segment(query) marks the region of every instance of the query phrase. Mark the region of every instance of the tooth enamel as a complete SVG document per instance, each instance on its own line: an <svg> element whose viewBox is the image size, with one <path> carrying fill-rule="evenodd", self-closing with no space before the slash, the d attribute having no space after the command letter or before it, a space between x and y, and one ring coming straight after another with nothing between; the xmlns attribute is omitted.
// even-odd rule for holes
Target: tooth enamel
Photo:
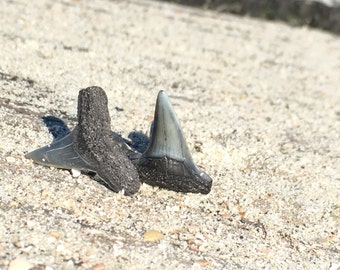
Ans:
<svg viewBox="0 0 340 270"><path fill-rule="evenodd" d="M192 160L191 155L188 148L181 128L169 99L164 91L160 91L157 98L154 120L150 142L148 147L139 160L137 166L140 174L141 180L151 185L182 192L187 192L202 193L206 194L210 192L212 180L208 175L198 169Z"/></svg>
<svg viewBox="0 0 340 270"><path fill-rule="evenodd" d="M188 160L188 161L192 159L180 126L169 99L164 91L160 91L157 98L155 114L151 137L151 141L145 153L145 157L149 155L155 158L167 156L168 158L172 158L178 160Z"/></svg>

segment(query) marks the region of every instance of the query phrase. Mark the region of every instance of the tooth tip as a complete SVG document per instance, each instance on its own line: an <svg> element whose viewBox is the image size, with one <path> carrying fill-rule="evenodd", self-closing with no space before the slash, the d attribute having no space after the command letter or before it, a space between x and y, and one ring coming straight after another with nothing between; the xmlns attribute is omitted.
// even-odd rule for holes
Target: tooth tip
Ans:
<svg viewBox="0 0 340 270"><path fill-rule="evenodd" d="M27 159L29 159L34 160L34 161L38 159L39 158L35 157L33 153L35 151L31 152L30 152L24 155L26 156L23 156Z"/></svg>
<svg viewBox="0 0 340 270"><path fill-rule="evenodd" d="M170 100L168 96L164 90L160 90L157 97L156 104L156 110L160 108L160 107L164 107L169 111L171 111L167 113L173 112L173 109Z"/></svg>
<svg viewBox="0 0 340 270"><path fill-rule="evenodd" d="M44 153L46 153L47 149L45 149L49 146L43 146L45 147L39 148L37 149L26 154L25 153L25 158L30 159L36 162L40 162L38 163L44 162Z"/></svg>
<svg viewBox="0 0 340 270"><path fill-rule="evenodd" d="M31 153L33 152L30 152L26 154L23 156L27 159L32 159L32 156L31 158L32 154Z"/></svg>
<svg viewBox="0 0 340 270"><path fill-rule="evenodd" d="M165 91L164 90L160 90L158 94L158 98L167 97L167 95Z"/></svg>

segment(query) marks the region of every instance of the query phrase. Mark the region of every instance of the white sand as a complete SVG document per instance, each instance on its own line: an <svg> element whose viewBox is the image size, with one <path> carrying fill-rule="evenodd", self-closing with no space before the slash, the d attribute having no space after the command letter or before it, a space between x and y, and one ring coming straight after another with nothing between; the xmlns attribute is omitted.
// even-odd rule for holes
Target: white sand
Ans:
<svg viewBox="0 0 340 270"><path fill-rule="evenodd" d="M0 269L27 269L33 265L38 269L322 269L339 269L340 177L340 38L331 34L304 28L292 28L280 23L270 23L149 1L43 1L0 1ZM127 197L114 193L85 175L75 178L68 171L36 165L22 157L25 153L50 142L51 138L40 117L48 114L63 118L72 128L76 123L77 91L92 84L105 88L108 96L113 130L126 136L133 130L147 132L152 119L157 91L164 88L170 96L182 126L194 159L215 180L210 195L181 194L144 185L135 197ZM165 237L158 242L146 242L142 236L149 230L160 231Z"/></svg>

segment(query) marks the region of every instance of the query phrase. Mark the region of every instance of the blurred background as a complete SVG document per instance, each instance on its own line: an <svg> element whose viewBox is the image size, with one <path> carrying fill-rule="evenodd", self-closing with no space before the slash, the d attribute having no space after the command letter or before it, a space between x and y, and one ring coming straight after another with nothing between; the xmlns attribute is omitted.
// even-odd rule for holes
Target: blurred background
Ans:
<svg viewBox="0 0 340 270"><path fill-rule="evenodd" d="M229 13L250 16L270 20L278 20L286 22L291 25L296 26L300 26L304 25L310 27L317 28L332 32L336 34L340 34L340 0L159 0L162 1L174 2L180 4L193 6Z"/></svg>

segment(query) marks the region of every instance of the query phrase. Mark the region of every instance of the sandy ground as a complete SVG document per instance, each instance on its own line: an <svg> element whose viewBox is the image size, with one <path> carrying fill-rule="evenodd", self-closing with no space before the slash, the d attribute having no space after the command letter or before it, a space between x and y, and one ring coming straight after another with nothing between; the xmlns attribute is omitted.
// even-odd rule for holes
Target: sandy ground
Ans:
<svg viewBox="0 0 340 270"><path fill-rule="evenodd" d="M284 269L339 269L340 174L340 38L328 33L215 13L150 1L118 1L96 0L92 1L4 0L0 4L0 269L22 269ZM181 194L144 185L136 196L128 197L114 193L86 175L74 179L69 171L40 166L24 158L24 154L51 141L51 137L40 118L47 114L64 119L71 129L76 123L77 94L80 89L93 85L99 85L107 91L113 130L127 137L132 130L147 133L152 120L157 92L164 88L171 98L196 163L215 179L210 195ZM145 235L149 230L156 230L159 234Z"/></svg>

